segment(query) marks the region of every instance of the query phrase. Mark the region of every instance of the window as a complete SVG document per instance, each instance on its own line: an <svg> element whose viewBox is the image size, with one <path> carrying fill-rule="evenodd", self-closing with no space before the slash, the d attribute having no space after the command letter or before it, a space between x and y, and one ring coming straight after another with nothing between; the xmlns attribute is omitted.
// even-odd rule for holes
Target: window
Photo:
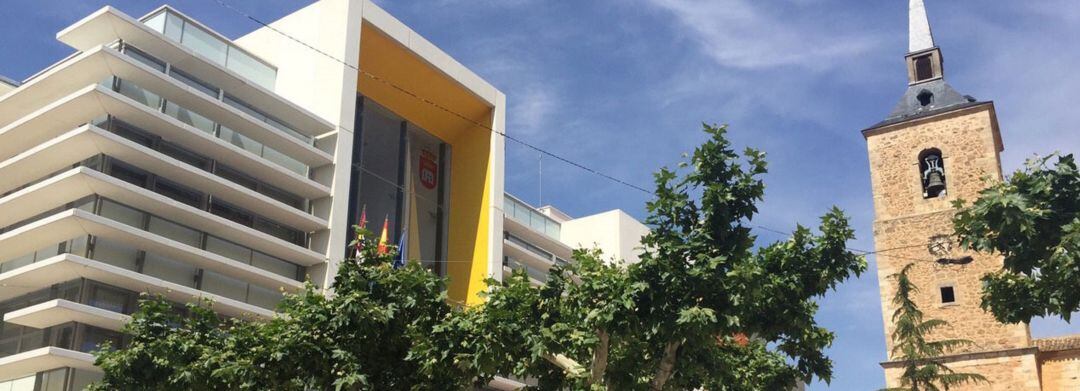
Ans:
<svg viewBox="0 0 1080 391"><path fill-rule="evenodd" d="M155 182L154 191L169 198L196 208L202 208L203 194L187 187L160 178L156 178Z"/></svg>
<svg viewBox="0 0 1080 391"><path fill-rule="evenodd" d="M169 69L170 76L193 88L198 91L217 99L219 90L207 83L174 68Z"/></svg>
<svg viewBox="0 0 1080 391"><path fill-rule="evenodd" d="M914 58L915 81L917 82L930 79L934 77L934 73L931 60L932 54L928 54Z"/></svg>
<svg viewBox="0 0 1080 391"><path fill-rule="evenodd" d="M945 286L940 288L941 300L941 304L946 304L955 303L956 299L954 289L952 286Z"/></svg>
<svg viewBox="0 0 1080 391"><path fill-rule="evenodd" d="M918 161L924 198L934 198L946 194L946 173L941 151L935 148L931 148L920 153Z"/></svg>

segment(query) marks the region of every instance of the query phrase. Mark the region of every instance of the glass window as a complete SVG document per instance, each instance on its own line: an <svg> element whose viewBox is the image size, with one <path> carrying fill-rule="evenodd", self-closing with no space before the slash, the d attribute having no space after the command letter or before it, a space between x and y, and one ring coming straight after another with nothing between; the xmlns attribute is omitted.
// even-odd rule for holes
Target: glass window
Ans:
<svg viewBox="0 0 1080 391"><path fill-rule="evenodd" d="M144 219L145 215L144 213L135 209L107 200L102 200L99 215L110 219L119 222L132 226L136 228L143 229L145 225Z"/></svg>
<svg viewBox="0 0 1080 391"><path fill-rule="evenodd" d="M92 283L89 288L87 305L119 313L130 314L133 309L133 295L119 289L102 285L96 283Z"/></svg>
<svg viewBox="0 0 1080 391"><path fill-rule="evenodd" d="M184 28L180 42L191 49L196 53L201 55L219 64L225 65L227 54L227 44L209 33L197 27L185 22Z"/></svg>
<svg viewBox="0 0 1080 391"><path fill-rule="evenodd" d="M248 264L251 263L252 251L247 248L228 241L217 238L209 235L206 240L206 250L212 253L219 255Z"/></svg>
<svg viewBox="0 0 1080 391"><path fill-rule="evenodd" d="M186 124L190 125L209 134L213 134L215 129L215 123L211 120L199 114L179 106L172 102L166 102L165 114L175 118Z"/></svg>
<svg viewBox="0 0 1080 391"><path fill-rule="evenodd" d="M36 379L36 375L32 375L26 377L5 381L0 381L0 391L35 391Z"/></svg>
<svg viewBox="0 0 1080 391"><path fill-rule="evenodd" d="M118 92L123 95L151 108L154 110L158 110L161 104L161 97L143 89L131 82L126 80L120 80L119 85Z"/></svg>
<svg viewBox="0 0 1080 391"><path fill-rule="evenodd" d="M255 180L240 172L219 164L215 169L215 173L219 176L245 187L254 190L258 188L258 182ZM222 127L223 133L227 128Z"/></svg>
<svg viewBox="0 0 1080 391"><path fill-rule="evenodd" d="M137 261L139 252L136 248L114 241L106 239L96 236L95 240L92 259L128 270L137 271Z"/></svg>
<svg viewBox="0 0 1080 391"><path fill-rule="evenodd" d="M291 171L306 177L308 170L308 166L300 161L275 150L268 147L264 147L262 156L269 161L277 164Z"/></svg>
<svg viewBox="0 0 1080 391"><path fill-rule="evenodd" d="M278 303L283 299L283 295L280 291L262 287L257 285L249 285L248 302L253 305L268 309L275 309Z"/></svg>
<svg viewBox="0 0 1080 391"><path fill-rule="evenodd" d="M115 119L112 122L112 127L110 130L114 133L124 138L135 142L141 145L148 147L152 146L156 137L148 134L130 125Z"/></svg>
<svg viewBox="0 0 1080 391"><path fill-rule="evenodd" d="M151 216L150 218L148 231L156 234L196 248L200 247L202 236L200 232L194 230L161 218Z"/></svg>
<svg viewBox="0 0 1080 391"><path fill-rule="evenodd" d="M262 150L263 148L262 144L246 136L232 130L224 126L221 126L218 137L228 142L252 153L258 156L262 156Z"/></svg>
<svg viewBox="0 0 1080 391"><path fill-rule="evenodd" d="M269 271L282 276L292 279L298 279L298 266L275 257L270 256L259 252L254 252L254 256L252 259L252 265L263 270Z"/></svg>
<svg viewBox="0 0 1080 391"><path fill-rule="evenodd" d="M389 220L390 242L396 243L399 226L397 221L399 202L399 186L398 182L401 165L400 151L402 134L402 121L387 110L378 107L373 104L365 104L361 136L363 140L360 162L361 167L357 211L365 207L370 221L368 229L377 233L382 229L384 218Z"/></svg>
<svg viewBox="0 0 1080 391"><path fill-rule="evenodd" d="M223 202L215 200L211 204L210 211L214 214L242 225L250 227L254 225L254 216L245 211Z"/></svg>
<svg viewBox="0 0 1080 391"><path fill-rule="evenodd" d="M248 283L208 270L204 270L201 289L204 291L220 295L225 297L243 302L247 302L247 297Z"/></svg>
<svg viewBox="0 0 1080 391"><path fill-rule="evenodd" d="M171 68L169 72L170 76L199 91L216 99L218 96L218 89L211 85L174 68Z"/></svg>
<svg viewBox="0 0 1080 391"><path fill-rule="evenodd" d="M153 254L147 253L144 260L143 273L152 276L171 282L193 288L197 287L195 283L198 272L198 268L188 264Z"/></svg>
<svg viewBox="0 0 1080 391"><path fill-rule="evenodd" d="M17 269L24 266L29 265L33 263L35 258L33 253L13 258L8 260L4 260L0 265L0 273L1 273Z"/></svg>
<svg viewBox="0 0 1080 391"><path fill-rule="evenodd" d="M160 72L164 72L166 67L164 63L158 60L153 58L138 50L130 47L124 47L124 53L129 56L150 67Z"/></svg>
<svg viewBox="0 0 1080 391"><path fill-rule="evenodd" d="M81 343L76 349L83 352L91 352L103 348L105 344L109 345L110 349L116 349L122 347L122 334L109 330L91 326L83 325L83 335Z"/></svg>
<svg viewBox="0 0 1080 391"><path fill-rule="evenodd" d="M149 181L149 174L144 171L120 162L113 160L109 172L110 175L117 178L140 187L146 187Z"/></svg>
<svg viewBox="0 0 1080 391"><path fill-rule="evenodd" d="M189 151L184 148L168 142L161 142L158 150L164 154L180 161L201 169L206 170L209 166L209 159Z"/></svg>
<svg viewBox="0 0 1080 391"><path fill-rule="evenodd" d="M262 218L256 218L253 228L259 231L294 244L304 245L303 234L299 231L287 226Z"/></svg>
<svg viewBox="0 0 1080 391"><path fill-rule="evenodd" d="M162 179L156 178L154 188L155 192L180 202L197 208L201 208L203 198L203 194L199 192L181 185Z"/></svg>
<svg viewBox="0 0 1080 391"><path fill-rule="evenodd" d="M66 368L60 368L40 373L41 380L38 391L66 391L65 386L68 369ZM5 391L2 386L0 386L0 391Z"/></svg>
<svg viewBox="0 0 1080 391"><path fill-rule="evenodd" d="M298 209L303 209L304 205L304 199L285 191L269 185L264 184L259 187L258 192L271 198Z"/></svg>
<svg viewBox="0 0 1080 391"><path fill-rule="evenodd" d="M78 369L72 369L72 373L71 390L83 390L93 383L101 380L104 374L97 372Z"/></svg>

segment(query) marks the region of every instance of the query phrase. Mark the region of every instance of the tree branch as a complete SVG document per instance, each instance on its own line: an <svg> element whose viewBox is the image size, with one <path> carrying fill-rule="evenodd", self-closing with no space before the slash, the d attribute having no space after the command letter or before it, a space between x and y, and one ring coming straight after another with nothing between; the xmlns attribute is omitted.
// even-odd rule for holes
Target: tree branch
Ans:
<svg viewBox="0 0 1080 391"><path fill-rule="evenodd" d="M545 353L542 357L560 368L571 377L579 377L584 375L585 369L576 361L562 354L553 355L549 353Z"/></svg>
<svg viewBox="0 0 1080 391"><path fill-rule="evenodd" d="M658 367L650 386L650 391L661 391L673 373L677 357L677 353L679 348L683 342L681 339L677 341L671 341L666 344L664 350L664 354Z"/></svg>
<svg viewBox="0 0 1080 391"><path fill-rule="evenodd" d="M606 330L601 328L596 331L600 341L594 350L591 366L591 375L588 382L590 386L603 381L605 373L607 368L608 362L610 336Z"/></svg>

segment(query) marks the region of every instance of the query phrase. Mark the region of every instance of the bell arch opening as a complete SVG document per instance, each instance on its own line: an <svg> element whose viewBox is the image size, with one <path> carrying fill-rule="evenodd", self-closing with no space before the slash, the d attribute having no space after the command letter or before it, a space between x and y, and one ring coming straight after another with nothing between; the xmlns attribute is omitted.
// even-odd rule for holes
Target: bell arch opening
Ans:
<svg viewBox="0 0 1080 391"><path fill-rule="evenodd" d="M947 193L946 172L944 162L941 151L936 148L931 148L925 150L920 153L918 158L919 170L923 191L923 198L933 198L943 196Z"/></svg>

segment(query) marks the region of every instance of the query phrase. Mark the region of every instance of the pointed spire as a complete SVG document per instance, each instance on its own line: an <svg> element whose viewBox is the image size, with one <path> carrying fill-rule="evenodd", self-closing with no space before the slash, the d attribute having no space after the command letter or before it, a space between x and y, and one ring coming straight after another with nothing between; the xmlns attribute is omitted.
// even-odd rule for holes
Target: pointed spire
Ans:
<svg viewBox="0 0 1080 391"><path fill-rule="evenodd" d="M925 7L923 0L910 0L909 7L909 53L918 52L935 47L933 38Z"/></svg>

